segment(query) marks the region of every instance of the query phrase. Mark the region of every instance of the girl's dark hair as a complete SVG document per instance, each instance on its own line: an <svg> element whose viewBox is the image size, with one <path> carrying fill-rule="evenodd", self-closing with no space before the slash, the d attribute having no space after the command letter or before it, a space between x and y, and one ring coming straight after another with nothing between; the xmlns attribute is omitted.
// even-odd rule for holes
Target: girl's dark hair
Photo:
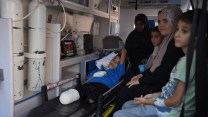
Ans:
<svg viewBox="0 0 208 117"><path fill-rule="evenodd" d="M179 20L183 21L187 23L192 24L193 19L194 15L194 10L190 10L188 11L183 13L179 16ZM196 17L200 17L200 13L201 11L202 10L198 9L197 8L198 16ZM200 18L198 18L198 19L199 19ZM197 22L198 22L198 21L197 20Z"/></svg>
<svg viewBox="0 0 208 117"><path fill-rule="evenodd" d="M194 11L192 10L190 11L184 12L181 16L180 14L179 20L181 20L187 23L191 24L193 19Z"/></svg>
<svg viewBox="0 0 208 117"><path fill-rule="evenodd" d="M114 57L121 57L121 53L119 53Z"/></svg>
<svg viewBox="0 0 208 117"><path fill-rule="evenodd" d="M159 32L160 33L158 26L154 26L156 27L152 28L151 32Z"/></svg>

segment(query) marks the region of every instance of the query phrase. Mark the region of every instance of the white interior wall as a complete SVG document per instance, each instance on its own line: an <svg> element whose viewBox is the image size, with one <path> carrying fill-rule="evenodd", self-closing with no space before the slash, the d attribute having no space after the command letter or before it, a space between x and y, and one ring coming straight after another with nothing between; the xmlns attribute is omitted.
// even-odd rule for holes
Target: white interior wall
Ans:
<svg viewBox="0 0 208 117"><path fill-rule="evenodd" d="M183 12L187 11L187 10L190 5L190 4L189 0L181 0L181 6L180 7Z"/></svg>
<svg viewBox="0 0 208 117"><path fill-rule="evenodd" d="M187 11L191 5L190 2L190 0L181 0L181 6L180 7L183 12ZM202 0L198 0L198 8L202 8L202 3L203 1ZM194 7L196 7L197 0L192 0L193 2ZM208 7L208 2L207 5Z"/></svg>
<svg viewBox="0 0 208 117"><path fill-rule="evenodd" d="M151 19L155 19L157 18L157 14L160 9L137 9L139 10L131 9L121 9L120 18L120 31L119 35L124 42L125 42L128 35L134 28L134 18L137 14L142 13L146 14L149 20Z"/></svg>

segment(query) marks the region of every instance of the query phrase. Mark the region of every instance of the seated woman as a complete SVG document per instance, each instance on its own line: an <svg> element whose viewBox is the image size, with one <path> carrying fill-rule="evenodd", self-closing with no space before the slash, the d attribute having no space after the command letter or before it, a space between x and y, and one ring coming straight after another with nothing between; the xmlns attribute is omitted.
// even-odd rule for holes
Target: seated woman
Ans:
<svg viewBox="0 0 208 117"><path fill-rule="evenodd" d="M152 66L153 62L153 61L155 58L159 50L161 44L163 40L163 38L158 28L158 26L154 27L151 31L151 39L152 43L154 46L154 50L152 54L150 55L146 64L139 65L139 69L141 73L145 71L145 70L150 68Z"/></svg>
<svg viewBox="0 0 208 117"><path fill-rule="evenodd" d="M85 101L86 99L89 103L93 103L97 101L98 96L102 94L114 86L118 83L121 77L125 72L125 65L124 67L126 53L126 49L122 49L121 56L122 57L117 56L114 52L103 58L97 61L96 62L97 67L100 68L104 65L104 69L97 69L96 72L94 71L87 76L87 78L88 78L84 84L74 89L69 89L69 90L62 93L59 98L61 103L64 104L69 104L80 99L81 101Z"/></svg>

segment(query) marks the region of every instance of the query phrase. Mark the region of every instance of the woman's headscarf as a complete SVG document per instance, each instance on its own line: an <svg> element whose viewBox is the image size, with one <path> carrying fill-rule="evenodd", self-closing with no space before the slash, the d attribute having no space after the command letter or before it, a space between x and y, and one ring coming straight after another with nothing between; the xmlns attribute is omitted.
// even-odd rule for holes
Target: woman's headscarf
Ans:
<svg viewBox="0 0 208 117"><path fill-rule="evenodd" d="M171 40L173 39L176 29L176 25L178 21L179 16L183 13L182 12L181 9L175 6L170 6L166 7L159 11L158 14L162 12L166 17L168 21L171 25L172 26L172 30L171 34L167 35L169 36L164 37L163 41L160 47L160 51L159 49L158 54L154 60L153 63L152 67L150 69L151 73L152 72L159 66L160 66L162 60L165 53L167 49L167 47L170 41Z"/></svg>
<svg viewBox="0 0 208 117"><path fill-rule="evenodd" d="M141 21L144 25L144 31L149 31L149 28L148 19L146 15L142 13L138 14L135 16L134 25L135 23L135 26L137 21Z"/></svg>

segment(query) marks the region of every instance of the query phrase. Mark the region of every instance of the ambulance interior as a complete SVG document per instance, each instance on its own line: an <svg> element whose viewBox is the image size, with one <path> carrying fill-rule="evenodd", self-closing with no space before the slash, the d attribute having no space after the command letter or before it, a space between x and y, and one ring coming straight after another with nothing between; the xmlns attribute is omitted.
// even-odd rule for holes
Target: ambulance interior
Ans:
<svg viewBox="0 0 208 117"><path fill-rule="evenodd" d="M20 117L35 116L30 113L33 109L39 106L43 103L43 86L47 86L44 88L53 88L49 91L46 91L48 96L49 101L59 96L62 92L81 84L85 83L85 78L95 67L95 61L111 51L118 51L123 48L128 35L134 28L134 18L137 14L142 13L146 14L148 18L150 27L153 27L158 25L157 19L158 11L164 7L174 5L180 7L183 12L196 8L202 8L203 4L205 0L0 0L0 53L0 103L0 112L2 117ZM87 116L103 116L104 110L100 109L100 111L97 107ZM56 116L55 112L50 113L44 117L54 117ZM74 116L81 116L82 110L80 110ZM76 106L72 109L76 110ZM67 115L64 113L63 117Z"/></svg>

